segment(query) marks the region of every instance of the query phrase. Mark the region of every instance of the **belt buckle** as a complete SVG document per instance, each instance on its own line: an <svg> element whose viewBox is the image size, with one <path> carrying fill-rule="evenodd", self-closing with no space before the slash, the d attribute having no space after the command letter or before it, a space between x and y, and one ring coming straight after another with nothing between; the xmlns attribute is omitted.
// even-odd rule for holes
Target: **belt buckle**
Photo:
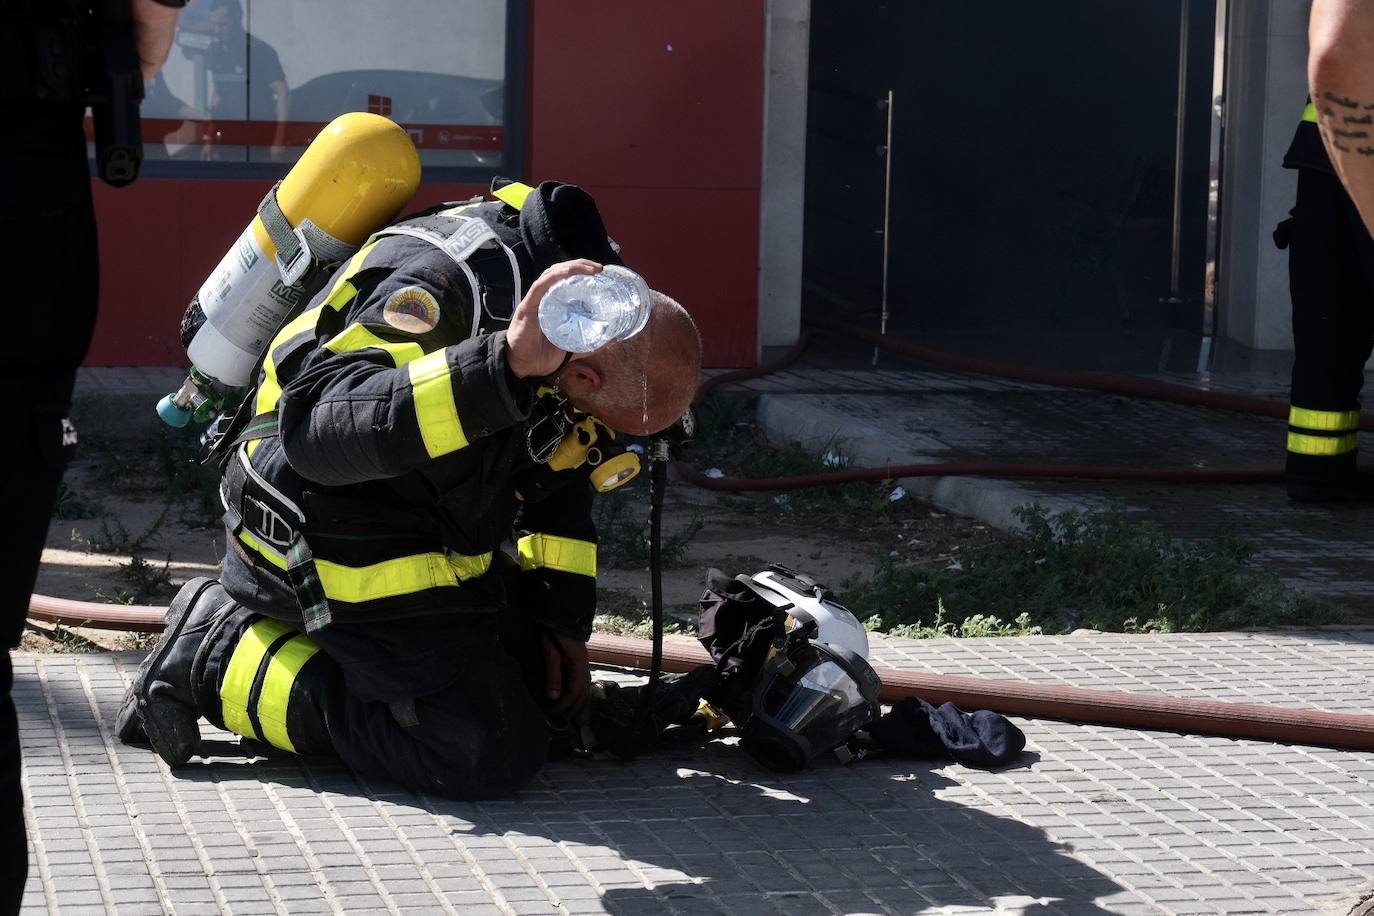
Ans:
<svg viewBox="0 0 1374 916"><path fill-rule="evenodd" d="M258 522L253 533L283 552L289 547L295 531L280 514L261 500L245 492L243 497L245 504L253 507L258 513Z"/></svg>

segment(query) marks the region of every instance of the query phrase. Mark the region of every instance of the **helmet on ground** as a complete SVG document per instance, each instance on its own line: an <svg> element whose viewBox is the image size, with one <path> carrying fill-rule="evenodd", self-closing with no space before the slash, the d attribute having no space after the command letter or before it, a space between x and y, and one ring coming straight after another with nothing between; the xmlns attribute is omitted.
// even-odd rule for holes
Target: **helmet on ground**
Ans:
<svg viewBox="0 0 1374 916"><path fill-rule="evenodd" d="M810 578L780 565L775 565L751 577L743 575L736 577L766 601L796 620L813 620L818 628L818 640L833 647L843 648L867 660L868 655L868 640L865 628L849 610L835 600L829 589Z"/></svg>
<svg viewBox="0 0 1374 916"><path fill-rule="evenodd" d="M753 689L751 714L741 733L741 746L756 762L772 770L787 772L801 770L822 753L844 747L855 733L878 718L881 682L867 660L868 645L865 630L848 610L831 599L825 587L777 565L751 578L737 577L787 616L782 632L778 633Z"/></svg>

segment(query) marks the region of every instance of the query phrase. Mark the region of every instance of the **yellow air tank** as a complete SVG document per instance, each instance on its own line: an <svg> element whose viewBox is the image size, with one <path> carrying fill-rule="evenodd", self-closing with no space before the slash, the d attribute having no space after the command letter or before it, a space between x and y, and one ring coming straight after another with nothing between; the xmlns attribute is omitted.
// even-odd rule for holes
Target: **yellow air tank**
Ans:
<svg viewBox="0 0 1374 916"><path fill-rule="evenodd" d="M310 267L347 259L374 232L391 222L411 199L419 183L421 167L415 147L401 126L379 115L354 111L337 117L324 128L285 177L264 200L257 214L204 282L183 318L183 341L194 369L185 386L159 403L158 412L171 425L184 425L209 396L213 381L232 388L249 385L254 366L285 317L313 290L301 286Z"/></svg>

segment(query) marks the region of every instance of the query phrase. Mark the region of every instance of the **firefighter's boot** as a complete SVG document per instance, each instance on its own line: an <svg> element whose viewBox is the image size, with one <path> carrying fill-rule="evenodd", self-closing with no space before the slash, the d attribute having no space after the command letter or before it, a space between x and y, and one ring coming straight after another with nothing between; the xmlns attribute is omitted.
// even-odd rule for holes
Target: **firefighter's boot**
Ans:
<svg viewBox="0 0 1374 916"><path fill-rule="evenodd" d="M188 582L177 595L167 612L165 629L154 648L143 662L127 692L116 720L117 735L125 744L149 743L169 766L184 765L197 750L201 739L199 727L200 717L193 688L194 670L200 650L218 621L233 602L215 579L198 578Z"/></svg>

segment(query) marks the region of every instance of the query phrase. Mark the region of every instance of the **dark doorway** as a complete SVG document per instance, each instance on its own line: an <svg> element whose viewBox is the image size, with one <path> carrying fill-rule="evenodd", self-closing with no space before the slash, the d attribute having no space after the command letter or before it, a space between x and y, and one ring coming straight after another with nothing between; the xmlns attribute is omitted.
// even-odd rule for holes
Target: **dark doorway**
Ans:
<svg viewBox="0 0 1374 916"><path fill-rule="evenodd" d="M886 111L880 102L891 88L895 96L889 270L890 333L966 351L1097 368L1145 368L1161 362L1194 360L1201 323L1214 8L1213 0L1190 0L1178 296L1171 295L1181 0L1056 0L1048 3L812 0L804 271L808 309L843 309L867 327L876 327L881 281Z"/></svg>

